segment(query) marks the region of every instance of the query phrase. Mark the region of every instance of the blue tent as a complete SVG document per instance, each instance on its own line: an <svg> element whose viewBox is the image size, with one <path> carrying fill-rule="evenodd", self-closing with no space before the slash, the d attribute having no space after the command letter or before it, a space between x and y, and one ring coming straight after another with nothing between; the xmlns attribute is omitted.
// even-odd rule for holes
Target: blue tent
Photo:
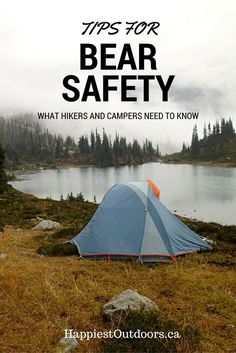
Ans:
<svg viewBox="0 0 236 353"><path fill-rule="evenodd" d="M106 194L96 212L90 221L85 227L72 241L77 247L81 257L105 258L127 258L136 257L142 262L168 262L174 260L178 256L204 249L211 249L210 245L190 229L176 217L163 205L159 199L159 190L151 180L114 185Z"/></svg>

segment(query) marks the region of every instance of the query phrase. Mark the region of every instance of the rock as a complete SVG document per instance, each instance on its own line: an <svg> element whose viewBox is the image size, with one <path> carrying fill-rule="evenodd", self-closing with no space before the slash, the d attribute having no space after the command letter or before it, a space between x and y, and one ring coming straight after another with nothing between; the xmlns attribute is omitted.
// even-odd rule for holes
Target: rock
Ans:
<svg viewBox="0 0 236 353"><path fill-rule="evenodd" d="M214 241L209 239L205 237L201 237L202 239L203 240L210 244L210 245L214 245L217 243L215 242Z"/></svg>
<svg viewBox="0 0 236 353"><path fill-rule="evenodd" d="M3 253L1 253L0 256L0 260L3 260L7 258L9 256L7 254Z"/></svg>
<svg viewBox="0 0 236 353"><path fill-rule="evenodd" d="M43 221L43 218L37 216L36 219L39 221Z"/></svg>
<svg viewBox="0 0 236 353"><path fill-rule="evenodd" d="M157 311L158 309L157 305L153 301L146 297L141 295L137 292L131 289L127 289L112 299L107 303L103 307L103 315L105 318L114 319L118 318L124 315L125 316L132 312L137 312L141 311L144 312Z"/></svg>
<svg viewBox="0 0 236 353"><path fill-rule="evenodd" d="M54 353L68 353L74 351L75 349L78 345L78 341L74 338L69 338L63 337L59 342L57 346L54 351Z"/></svg>
<svg viewBox="0 0 236 353"><path fill-rule="evenodd" d="M60 223L49 220L42 220L41 222L36 225L36 226L32 228L34 229L39 230L48 230L60 228Z"/></svg>

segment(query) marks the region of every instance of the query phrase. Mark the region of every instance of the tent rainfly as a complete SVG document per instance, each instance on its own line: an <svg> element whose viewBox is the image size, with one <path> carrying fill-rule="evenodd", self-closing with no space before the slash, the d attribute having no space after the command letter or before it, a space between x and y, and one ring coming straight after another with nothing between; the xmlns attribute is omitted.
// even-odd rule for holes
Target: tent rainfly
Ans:
<svg viewBox="0 0 236 353"><path fill-rule="evenodd" d="M165 207L159 199L160 195L159 188L150 180L127 183L114 185L106 194L96 212L90 221L85 227L72 241L77 247L80 257L120 259L137 258L141 262L170 262L175 260L178 256L202 250L211 249L211 246L199 236L191 230Z"/></svg>

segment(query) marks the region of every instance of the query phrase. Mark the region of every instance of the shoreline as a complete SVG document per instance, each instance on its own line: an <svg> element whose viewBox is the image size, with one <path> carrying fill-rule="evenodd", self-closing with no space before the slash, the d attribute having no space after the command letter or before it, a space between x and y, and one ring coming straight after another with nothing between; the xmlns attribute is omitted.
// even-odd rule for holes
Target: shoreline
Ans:
<svg viewBox="0 0 236 353"><path fill-rule="evenodd" d="M236 226L236 223L227 223L217 220L212 220L206 219L199 215L199 219L196 213L193 215L186 213L182 214L177 210L171 210L170 208L170 212L175 216L185 222L201 223L210 224L215 224L219 225L223 227L234 226ZM50 197L51 198L45 197L45 198L37 196L34 194L26 192L20 190L15 188L15 186L8 184L13 189L13 193L16 192L23 196L21 197L26 197L33 198L38 200L38 202L45 202L49 200L53 202L70 202L65 199L61 200ZM88 200L83 201L97 206L101 203L100 202L96 203L93 203L95 202ZM22 181L25 179L20 179L18 180L14 180L17 181Z"/></svg>
<svg viewBox="0 0 236 353"><path fill-rule="evenodd" d="M17 179L17 175L24 174L31 174L35 173L39 171L48 170L52 170L72 168L98 168L102 169L107 168L118 168L128 166L137 166L146 164L151 163L163 163L161 162L163 161L160 160L156 161L148 161L138 164L130 164L132 165L127 164L115 165L101 167L94 165L96 164L81 164L74 162L60 162L56 164L40 164L38 163L19 166L19 168L15 169L11 169L5 168L5 171L8 178L8 181L19 181L23 179Z"/></svg>
<svg viewBox="0 0 236 353"><path fill-rule="evenodd" d="M27 174L32 174L45 170L55 170L59 169L76 168L84 168L95 167L95 165L91 164L86 164L66 163L59 163L56 165L52 164L52 165L47 164L49 165L40 164L42 165L35 163L37 164L31 164L24 166L22 166L16 169L5 169L6 174L9 182L15 181L19 181L24 180L23 178L19 178L20 175Z"/></svg>
<svg viewBox="0 0 236 353"><path fill-rule="evenodd" d="M178 165L179 164L183 164L199 166L217 167L224 168L236 168L236 163L228 162L224 162L206 161L190 161L184 160L180 161L170 160L164 160L160 162L164 164L174 164Z"/></svg>
<svg viewBox="0 0 236 353"><path fill-rule="evenodd" d="M70 168L108 168L112 167L116 168L128 166L127 164L125 165L98 167L93 164L80 164L71 162L69 163L64 162L53 165L55 164L49 165L39 164L31 164L24 166L22 166L16 169L6 169L6 173L9 178L9 181L13 181L18 180L15 174L31 174L43 170L63 169ZM218 167L223 168L236 168L236 163L228 162L201 161L191 161L183 160L179 161L173 160L161 160L157 161L148 161L141 164L132 164L131 166L143 165L150 163L171 164L175 164L177 165L182 164L198 166Z"/></svg>
<svg viewBox="0 0 236 353"><path fill-rule="evenodd" d="M160 159L156 161L147 161L139 164L135 164L127 165L129 164L119 165L115 165L100 167L93 164L81 164L74 162L61 162L54 164L42 164L38 163L19 166L17 169L13 169L5 168L7 175L12 175L22 173L33 173L42 170L54 169L79 168L102 168L100 169L113 167L116 168L128 166L135 166L144 165L150 163L173 164L187 164L199 166L219 167L224 168L236 168L236 162L227 162L207 161L195 160L197 161L182 160L176 161L178 160L170 160Z"/></svg>
<svg viewBox="0 0 236 353"><path fill-rule="evenodd" d="M29 201L35 200L35 202L42 203L48 202L55 203L65 203L70 204L71 201L65 200L60 200L49 198L44 198L36 196L34 194L22 191L21 191L10 185L10 190L5 192L1 195L3 199L7 199L12 200L12 197L18 199L20 198L24 200ZM233 226L236 227L236 223L234 224L230 224L220 223L219 221L200 219L196 218L196 216L189 216L186 214L182 215L176 210L172 211L170 210L171 213L175 216L180 219L184 222L198 223L207 224L213 224L218 225L222 227L229 227ZM91 201L87 200L86 200L81 203L87 203L91 205L91 207L98 207L100 203L95 203Z"/></svg>

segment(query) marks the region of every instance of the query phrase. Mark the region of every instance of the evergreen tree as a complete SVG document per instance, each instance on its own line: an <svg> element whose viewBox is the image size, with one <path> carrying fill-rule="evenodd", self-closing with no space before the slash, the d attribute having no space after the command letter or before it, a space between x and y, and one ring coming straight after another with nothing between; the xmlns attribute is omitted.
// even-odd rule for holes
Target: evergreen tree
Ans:
<svg viewBox="0 0 236 353"><path fill-rule="evenodd" d="M208 126L208 136L211 135L211 125L209 121Z"/></svg>
<svg viewBox="0 0 236 353"><path fill-rule="evenodd" d="M35 163L52 163L73 161L85 164L93 164L99 166L135 164L154 160L160 156L159 148L154 149L151 141L146 139L141 147L137 139L131 145L124 136L119 136L117 132L113 142L103 128L102 136L96 131L91 131L88 136L84 135L78 137L77 144L71 136L64 138L60 135L51 134L48 130L44 129L27 116L21 116L8 119L0 119L0 139L6 152L6 163L9 168L18 168L20 164Z"/></svg>
<svg viewBox="0 0 236 353"><path fill-rule="evenodd" d="M206 138L207 136L207 132L206 123L204 122L203 134L203 138Z"/></svg>
<svg viewBox="0 0 236 353"><path fill-rule="evenodd" d="M6 189L7 185L7 179L5 174L4 169L3 167L5 158L5 154L0 144L0 193L1 193Z"/></svg>
<svg viewBox="0 0 236 353"><path fill-rule="evenodd" d="M225 127L226 123L224 118L222 118L221 121L221 132L224 136L225 132Z"/></svg>
<svg viewBox="0 0 236 353"><path fill-rule="evenodd" d="M112 151L109 141L109 140L106 133L104 129L103 130L103 138L101 148L101 162L102 166L109 166L113 164L113 160Z"/></svg>
<svg viewBox="0 0 236 353"><path fill-rule="evenodd" d="M226 159L232 161L236 161L235 147L236 145L236 137L232 121L231 119L227 120L223 118L219 121L221 122L217 121L211 126L209 122L208 127L208 132L206 137L206 128L204 128L203 133L203 137L204 138L200 139L198 137L197 129L196 124L193 129L192 138L190 149L183 144L181 153L184 154L184 158L192 158L202 160L208 160L225 161Z"/></svg>
<svg viewBox="0 0 236 353"><path fill-rule="evenodd" d="M115 138L113 142L112 150L113 152L114 157L114 161L115 165L118 165L120 152L120 141L119 136L116 132Z"/></svg>
<svg viewBox="0 0 236 353"><path fill-rule="evenodd" d="M93 131L91 131L90 138L91 149L91 153L94 155L95 154L96 146L96 142L95 135Z"/></svg>
<svg viewBox="0 0 236 353"><path fill-rule="evenodd" d="M196 157L199 151L199 146L198 144L199 140L198 136L197 125L195 124L193 129L191 145L191 153L193 157Z"/></svg>
<svg viewBox="0 0 236 353"><path fill-rule="evenodd" d="M128 165L131 165L132 163L132 147L131 143L128 143L127 148L127 161Z"/></svg>
<svg viewBox="0 0 236 353"><path fill-rule="evenodd" d="M157 143L156 150L156 157L160 158L159 157L161 156L160 153L158 144Z"/></svg>
<svg viewBox="0 0 236 353"><path fill-rule="evenodd" d="M181 153L185 153L187 150L186 144L183 142Z"/></svg>
<svg viewBox="0 0 236 353"><path fill-rule="evenodd" d="M84 201L84 197L81 191L78 195L77 193L75 200L80 202L84 202L85 200Z"/></svg>
<svg viewBox="0 0 236 353"><path fill-rule="evenodd" d="M220 133L220 126L218 121L217 120L215 127L215 131L218 136Z"/></svg>
<svg viewBox="0 0 236 353"><path fill-rule="evenodd" d="M96 139L95 144L95 160L97 165L100 166L101 166L102 162L101 154L102 152L102 145L101 138L96 128L95 139Z"/></svg>
<svg viewBox="0 0 236 353"><path fill-rule="evenodd" d="M120 145L119 152L121 157L124 158L127 156L127 142L125 137L120 137Z"/></svg>
<svg viewBox="0 0 236 353"><path fill-rule="evenodd" d="M143 161L141 148L137 140L135 139L134 139L132 147L132 155L136 163L142 163Z"/></svg>
<svg viewBox="0 0 236 353"><path fill-rule="evenodd" d="M56 141L55 154L55 158L57 159L61 159L63 156L63 138L61 136L57 136L59 137L56 137Z"/></svg>

